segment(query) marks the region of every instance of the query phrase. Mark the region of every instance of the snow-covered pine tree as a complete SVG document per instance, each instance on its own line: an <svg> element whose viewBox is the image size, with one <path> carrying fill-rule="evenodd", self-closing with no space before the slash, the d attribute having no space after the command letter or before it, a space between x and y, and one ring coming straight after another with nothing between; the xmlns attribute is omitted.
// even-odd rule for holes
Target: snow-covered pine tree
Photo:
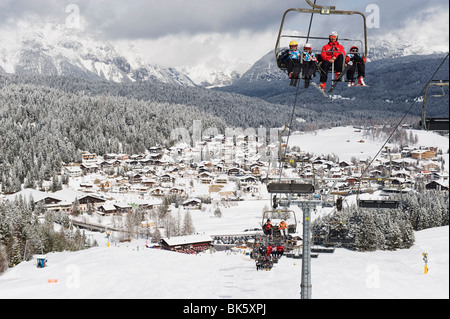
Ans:
<svg viewBox="0 0 450 319"><path fill-rule="evenodd" d="M8 269L9 265L9 263L7 253L5 248L0 242L0 275Z"/></svg>
<svg viewBox="0 0 450 319"><path fill-rule="evenodd" d="M187 211L184 218L183 229L183 235L191 235L195 233L195 230L190 212L188 211Z"/></svg>
<svg viewBox="0 0 450 319"><path fill-rule="evenodd" d="M361 222L360 226L359 231L356 235L355 242L355 248L360 251L376 251L380 244L379 242L380 240L380 232L374 219L372 214L361 214Z"/></svg>
<svg viewBox="0 0 450 319"><path fill-rule="evenodd" d="M395 250L401 248L402 248L402 241L403 241L402 237L402 233L398 224L395 219L389 219L386 226L387 226L385 230L385 249L388 250Z"/></svg>

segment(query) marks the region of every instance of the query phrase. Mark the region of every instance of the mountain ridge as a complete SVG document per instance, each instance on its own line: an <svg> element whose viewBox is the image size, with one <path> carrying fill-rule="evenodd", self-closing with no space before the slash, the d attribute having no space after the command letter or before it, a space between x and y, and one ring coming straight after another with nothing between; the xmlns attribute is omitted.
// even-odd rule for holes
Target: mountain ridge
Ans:
<svg viewBox="0 0 450 319"><path fill-rule="evenodd" d="M91 80L106 80L116 82L156 81L189 86L195 86L194 82L186 75L174 68L166 68L141 61L137 63L120 54L116 48L110 43L98 40L93 35L62 25L45 23L47 24L37 24L35 28L31 28L22 25L3 33L0 38L0 70L4 73L76 76Z"/></svg>

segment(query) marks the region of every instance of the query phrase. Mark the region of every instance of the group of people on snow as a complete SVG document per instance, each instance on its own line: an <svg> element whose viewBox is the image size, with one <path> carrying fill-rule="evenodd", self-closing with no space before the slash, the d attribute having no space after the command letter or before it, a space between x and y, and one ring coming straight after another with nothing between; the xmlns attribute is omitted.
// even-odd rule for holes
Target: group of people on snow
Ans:
<svg viewBox="0 0 450 319"><path fill-rule="evenodd" d="M319 87L323 90L325 90L329 70L334 64L335 79L340 78L341 73L345 71L345 66L349 66L346 72L348 86L365 86L364 78L365 76L365 68L366 58L361 55L357 46L352 46L348 54L346 54L345 49L338 41L338 35L336 31L329 33L329 41L322 49L321 54L317 56L312 51L312 46L309 42L305 44L302 53L298 48L298 43L294 41L290 42L289 47L281 56L281 62L285 63L289 77L291 80L290 85L296 87L300 74L303 74L303 78L305 82L305 88L308 88L311 80L316 74L318 70L320 74L320 82ZM358 75L357 83L355 85L355 71Z"/></svg>

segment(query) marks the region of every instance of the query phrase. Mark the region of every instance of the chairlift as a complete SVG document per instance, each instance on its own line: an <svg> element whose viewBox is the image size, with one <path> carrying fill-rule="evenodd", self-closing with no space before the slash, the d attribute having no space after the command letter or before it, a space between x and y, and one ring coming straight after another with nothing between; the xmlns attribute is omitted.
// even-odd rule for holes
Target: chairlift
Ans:
<svg viewBox="0 0 450 319"><path fill-rule="evenodd" d="M358 199L358 207L363 208L375 208L380 209L384 208L387 209L396 209L400 207L400 202L396 200L364 200Z"/></svg>
<svg viewBox="0 0 450 319"><path fill-rule="evenodd" d="M449 80L435 80L430 82L425 89L425 92L422 106L421 119L420 124L421 128L430 131L449 131L449 117L427 117L426 113L427 105L426 107L427 99L430 87L440 87L442 94L436 94L430 96L432 97L441 97L446 95L444 88L449 86Z"/></svg>
<svg viewBox="0 0 450 319"><path fill-rule="evenodd" d="M263 212L261 226L269 219L273 227L273 236L280 236L280 231L278 228L279 223L283 220L288 224L288 234L296 233L297 229L297 220L295 212L291 210L283 209L278 210L267 210Z"/></svg>
<svg viewBox="0 0 450 319"><path fill-rule="evenodd" d="M308 31L307 36L297 35L289 35L283 34L283 29L287 15L292 12L300 14L303 16L317 14L324 16L337 15L342 15L346 16L357 15L361 16L363 21L363 29L364 39L355 39L339 38L339 41L345 42L350 41L354 43L357 42L360 44L360 51L362 47L362 52L359 52L367 58L368 47L367 42L367 33L366 18L363 13L356 11L350 11L336 10L336 6L325 6L313 4L310 0L305 0L312 8L293 8L286 10L283 15L275 47L275 57L277 62L277 66L282 70L286 70L287 66L281 62L281 56L286 49L281 47L281 38L302 39L306 39L306 43L310 39L322 39L328 41L329 37L310 36L309 34L310 28ZM321 50L313 50L314 53L321 53ZM330 70L330 72L334 72L334 70Z"/></svg>

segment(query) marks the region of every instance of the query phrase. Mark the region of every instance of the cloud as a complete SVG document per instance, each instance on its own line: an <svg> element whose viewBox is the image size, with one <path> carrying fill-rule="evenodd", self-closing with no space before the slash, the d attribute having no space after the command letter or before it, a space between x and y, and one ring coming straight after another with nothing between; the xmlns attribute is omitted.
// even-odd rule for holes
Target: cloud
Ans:
<svg viewBox="0 0 450 319"><path fill-rule="evenodd" d="M212 69L224 66L224 65L251 64L255 62L275 47L276 32L269 31L254 33L250 31L243 30L238 32L218 33L220 32L201 33L190 35L186 33L174 34L168 35L154 39L145 39L130 41L117 41L116 43L125 53L132 46L141 54L140 58L154 64L170 67L171 66L177 66L192 67L196 65L202 65Z"/></svg>
<svg viewBox="0 0 450 319"><path fill-rule="evenodd" d="M139 49L146 60L155 63L176 66L200 63L214 64L214 61L234 63L241 60L251 64L268 52L273 49L283 13L289 8L301 7L309 8L306 2L298 0L170 0L163 1L149 0L71 0L67 1L53 0L0 0L0 26L11 25L32 15L45 20L49 19L63 24L71 13L66 11L68 5L76 5L86 31L98 33L101 40L108 40L118 43L132 43ZM380 28L369 28L369 37L395 33L418 37L431 45L448 46L448 2L444 0L403 0L399 1L383 0L317 0L322 5L335 5L338 10L353 10L365 13L369 5L375 5L379 8ZM360 36L362 32L360 17L350 18L343 16L325 16L315 15L313 20L312 35L326 37L331 30L337 30L342 37ZM305 33L309 23L309 14L295 15L287 27L296 32Z"/></svg>
<svg viewBox="0 0 450 319"><path fill-rule="evenodd" d="M192 35L200 33L233 32L244 30L258 31L272 27L274 23L280 19L282 11L277 0L225 0L196 0L148 1L134 0L125 6L122 1L113 1L109 4L109 8L104 12L88 9L86 13L88 15L87 20L94 25L101 25L104 32L108 37L118 39L152 39L180 33ZM288 4L295 1L286 1Z"/></svg>
<svg viewBox="0 0 450 319"><path fill-rule="evenodd" d="M71 0L67 1L53 0L1 0L0 5L0 24L10 23L25 18L30 14L63 22L69 14L66 10L68 5L76 5L82 18L90 29L101 32L105 38L117 40L124 39L154 39L176 34L192 35L208 33L231 33L245 30L250 32L259 33L269 30L277 30L285 10L298 7L309 8L306 2L297 0L170 0L163 1L149 0ZM429 12L435 8L448 13L448 2L444 0L404 0L400 1L382 0L320 0L319 3L324 6L335 5L338 10L352 10L359 11L369 14L366 10L370 4L379 6L381 27L377 30L370 30L376 33L389 32L395 29L403 28L413 18L418 21L435 20ZM330 16L326 17L315 15L314 20L314 29L320 32L324 29L328 30L333 27L349 32L355 27L354 23L345 17ZM309 24L309 14L303 14L300 19L303 26ZM334 25L330 26L327 20L334 21Z"/></svg>

